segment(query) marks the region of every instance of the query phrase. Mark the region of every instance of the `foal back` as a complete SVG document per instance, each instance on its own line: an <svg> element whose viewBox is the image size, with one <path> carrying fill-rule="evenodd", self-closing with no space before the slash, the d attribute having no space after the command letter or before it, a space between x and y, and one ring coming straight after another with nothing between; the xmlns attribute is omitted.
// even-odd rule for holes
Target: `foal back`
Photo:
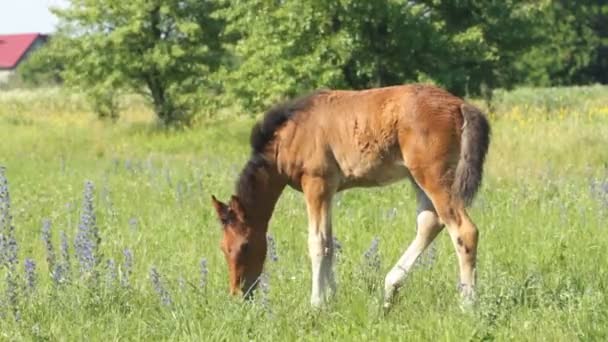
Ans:
<svg viewBox="0 0 608 342"><path fill-rule="evenodd" d="M439 88L426 85L408 85L358 91L323 91L310 96L277 133L274 146L278 170L288 178L291 185L299 190L302 176L325 178L337 191L353 187L384 185L408 177L419 169L432 167L441 169L444 178L450 178L458 161L461 134L464 120L461 112L462 100Z"/></svg>

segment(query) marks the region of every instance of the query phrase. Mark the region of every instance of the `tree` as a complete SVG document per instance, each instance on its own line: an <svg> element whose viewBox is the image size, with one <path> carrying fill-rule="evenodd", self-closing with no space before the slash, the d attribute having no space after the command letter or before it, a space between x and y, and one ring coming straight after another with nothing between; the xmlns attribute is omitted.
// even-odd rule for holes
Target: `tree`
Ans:
<svg viewBox="0 0 608 342"><path fill-rule="evenodd" d="M587 74L590 79L594 82L599 82L603 84L608 84L608 3L604 2L600 5L597 1L594 7L592 7L591 12L593 13L591 17L590 26L594 31L597 38L597 43L595 46L595 50L592 55L592 60L583 73Z"/></svg>
<svg viewBox="0 0 608 342"><path fill-rule="evenodd" d="M556 7L562 15L566 12L572 28L572 37L571 54L565 56L566 71L557 74L562 84L567 82L580 84L597 82L599 83L608 84L608 1L582 0L575 3L564 0L556 0ZM555 22L559 22L560 18L556 18ZM561 45L565 44L562 39Z"/></svg>
<svg viewBox="0 0 608 342"><path fill-rule="evenodd" d="M204 95L196 94L212 87L209 76L219 65L222 53L222 48L218 39L223 23L212 15L216 8L215 2L207 0L135 0L131 1L113 0L70 0L68 8L53 10L59 19L60 27L47 53L63 61L65 68L61 73L67 84L84 88L97 102L97 106L111 115L115 108L117 90L124 89L142 94L149 99L160 122L167 125L188 123Z"/></svg>
<svg viewBox="0 0 608 342"><path fill-rule="evenodd" d="M20 80L26 85L35 87L39 86L55 84L61 84L62 82L61 72L64 70L64 66L61 61L55 58L48 53L47 50L51 50L45 47L32 52L25 61L19 64L17 71L17 74Z"/></svg>
<svg viewBox="0 0 608 342"><path fill-rule="evenodd" d="M281 99L320 88L338 88L359 89L420 81L437 83L458 95L482 96L489 101L494 88L510 88L518 84L552 85L606 81L608 66L606 35L608 6L595 1L539 0L384 0L370 1L348 0L135 0L128 2L117 0L71 0L68 9L56 11L62 27L42 57L32 59L59 72L68 85L75 85L85 89L100 116L115 118L119 109L117 98L124 90L139 92L148 97L162 123L188 122L197 108L236 105L253 114Z"/></svg>
<svg viewBox="0 0 608 342"><path fill-rule="evenodd" d="M321 85L335 86L343 83L340 67L351 54L350 47L352 43L347 35L334 26L330 16L336 5L330 1L285 1L279 6L276 1L258 0L224 1L229 5L219 12L219 16L227 21L227 26L224 34L233 57L232 63L223 66L218 74L227 101L239 103L244 109L254 112L271 104L283 96L293 96L303 90L316 88Z"/></svg>
<svg viewBox="0 0 608 342"><path fill-rule="evenodd" d="M436 43L441 47L432 53L440 60L430 65L426 72L457 95L482 95L487 98L491 96L491 90L498 87L510 88L521 78L516 67L520 56L533 46L542 42L542 36L536 33L538 19L546 8L547 3L525 0L495 1L471 0L457 0L447 1L427 0L423 1L429 9L431 18L437 27Z"/></svg>
<svg viewBox="0 0 608 342"><path fill-rule="evenodd" d="M406 1L396 0L361 1L286 0L282 1L246 0L242 1L230 1L231 6L218 13L228 21L227 33L238 37L236 44L229 47L237 58L233 68L222 69L225 91L236 101L246 99L244 106L256 110L267 106L279 98L321 87L343 87L355 89L383 86L430 79L459 95L475 95L496 87L510 87L520 79L516 66L519 57L541 38L535 31L537 18L547 4L534 1L517 0L505 1L457 0L450 1L430 0Z"/></svg>
<svg viewBox="0 0 608 342"><path fill-rule="evenodd" d="M594 76L588 74L596 52L600 52L599 46L600 40L599 34L594 31L594 25L597 25L598 31L601 26L597 16L600 6L595 0L586 0L574 2L563 0L552 0L546 8L542 16L539 16L534 35L542 37L541 43L534 45L520 57L517 65L521 78L518 82L532 85L549 86L588 83L594 81ZM608 6L604 6L608 14Z"/></svg>

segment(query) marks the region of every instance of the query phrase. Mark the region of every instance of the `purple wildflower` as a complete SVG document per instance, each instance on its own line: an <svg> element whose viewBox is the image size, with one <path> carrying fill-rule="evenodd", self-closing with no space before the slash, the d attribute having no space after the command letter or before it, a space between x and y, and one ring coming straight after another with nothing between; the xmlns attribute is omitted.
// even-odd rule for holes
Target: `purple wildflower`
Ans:
<svg viewBox="0 0 608 342"><path fill-rule="evenodd" d="M208 269L207 264L207 260L206 258L202 258L200 262L200 285L201 289L205 288L205 287L207 283Z"/></svg>
<svg viewBox="0 0 608 342"><path fill-rule="evenodd" d="M205 191L204 182L202 177L200 177L198 181L198 185L199 191L200 193L204 193Z"/></svg>
<svg viewBox="0 0 608 342"><path fill-rule="evenodd" d="M130 230L134 232L137 231L137 230L139 223L137 218L135 217L133 217L129 219L128 223Z"/></svg>
<svg viewBox="0 0 608 342"><path fill-rule="evenodd" d="M267 255L269 256L271 261L276 262L278 261L278 257L276 249L276 243L272 235L268 234L267 236L268 250L269 254Z"/></svg>
<svg viewBox="0 0 608 342"><path fill-rule="evenodd" d="M67 220L67 228L70 230L74 229L73 228L73 213L75 209L75 206L73 202L69 202L66 204Z"/></svg>
<svg viewBox="0 0 608 342"><path fill-rule="evenodd" d="M69 280L72 270L72 264L70 260L70 249L67 236L63 230L59 234L61 238L61 264L57 265L56 269L56 273L53 278L55 281L55 283L60 283L60 282Z"/></svg>
<svg viewBox="0 0 608 342"><path fill-rule="evenodd" d="M332 238L332 241L334 253L336 260L339 260L340 257L342 252L342 245L339 241L334 235Z"/></svg>
<svg viewBox="0 0 608 342"><path fill-rule="evenodd" d="M101 192L100 197L104 204L106 209L107 214L112 223L116 223L117 217L118 215L114 205L112 201L111 194L108 185L108 181L106 177Z"/></svg>
<svg viewBox="0 0 608 342"><path fill-rule="evenodd" d="M0 165L0 266L4 265L10 270L14 270L18 262L17 257L17 244L14 235L14 228L12 224L12 217L10 213L10 197L8 185L8 182L5 176L5 168Z"/></svg>
<svg viewBox="0 0 608 342"><path fill-rule="evenodd" d="M112 259L108 259L106 263L106 281L108 288L113 288L114 285L117 278L117 271L115 261Z"/></svg>
<svg viewBox="0 0 608 342"><path fill-rule="evenodd" d="M143 165L142 167L146 169L151 173L155 172L154 171L154 165L151 159L152 158L148 158L145 163L145 168Z"/></svg>
<svg viewBox="0 0 608 342"><path fill-rule="evenodd" d="M115 173L118 173L120 165L120 160L117 158L113 158L112 160L112 164Z"/></svg>
<svg viewBox="0 0 608 342"><path fill-rule="evenodd" d="M20 316L17 307L18 302L17 285L17 274L16 269L18 262L17 256L18 254L18 248L17 243L14 237L14 228L12 224L12 218L10 214L10 198L8 182L5 176L5 168L0 165L0 267L4 266L7 270L6 275L6 301L12 309L16 319Z"/></svg>
<svg viewBox="0 0 608 342"><path fill-rule="evenodd" d="M59 285L63 283L67 280L67 273L63 264L57 264L54 269L51 273L52 281L53 279L54 284Z"/></svg>
<svg viewBox="0 0 608 342"><path fill-rule="evenodd" d="M78 260L80 264L81 274L92 274L99 261L98 248L100 243L100 239L96 222L96 218L93 206L93 182L87 181L85 185L83 204L78 231L75 240L75 247Z"/></svg>
<svg viewBox="0 0 608 342"><path fill-rule="evenodd" d="M121 278L121 282L124 287L128 287L129 285L129 279L132 272L133 262L133 254L131 250L129 249L124 249L123 254L124 258L123 269L122 277Z"/></svg>
<svg viewBox="0 0 608 342"><path fill-rule="evenodd" d="M367 266L373 270L377 271L380 269L381 263L379 253L379 238L375 236L369 247L364 254L364 258Z"/></svg>
<svg viewBox="0 0 608 342"><path fill-rule="evenodd" d="M6 293L6 302L12 310L16 320L19 320L20 315L18 309L18 293L17 276L15 268L15 265L12 265L6 275L6 285L5 289Z"/></svg>
<svg viewBox="0 0 608 342"><path fill-rule="evenodd" d="M11 234L6 239L4 245L2 246L4 254L5 261L7 268L15 270L14 269L19 262L17 257L18 253L18 247L16 239Z"/></svg>
<svg viewBox="0 0 608 342"><path fill-rule="evenodd" d="M157 293L160 299L162 304L169 307L172 303L170 296L163 283L161 276L158 272L154 266L150 270L150 278L152 285L154 289Z"/></svg>
<svg viewBox="0 0 608 342"><path fill-rule="evenodd" d="M364 254L363 262L363 266L361 270L362 274L361 276L369 292L375 291L378 287L378 277L380 272L381 264L380 256L379 251L379 237L374 237L370 245Z"/></svg>
<svg viewBox="0 0 608 342"><path fill-rule="evenodd" d="M126 159L124 163L125 169L128 171L134 172L135 170L133 166L133 162L129 159Z"/></svg>
<svg viewBox="0 0 608 342"><path fill-rule="evenodd" d="M258 284L261 296L260 298L262 307L267 310L270 311L270 302L269 298L270 288L269 276L266 272L262 272L258 279Z"/></svg>
<svg viewBox="0 0 608 342"><path fill-rule="evenodd" d="M173 186L173 182L171 178L171 174L169 169L167 168L164 169L165 177L166 181L169 187L172 188Z"/></svg>
<svg viewBox="0 0 608 342"><path fill-rule="evenodd" d="M186 187L184 182L180 180L180 181L177 182L175 191L176 197L176 202L180 204L183 203L185 188Z"/></svg>
<svg viewBox="0 0 608 342"><path fill-rule="evenodd" d="M61 174L65 174L67 169L66 164L65 156L63 154L60 158L60 168Z"/></svg>
<svg viewBox="0 0 608 342"><path fill-rule="evenodd" d="M55 253L52 241L51 224L51 220L45 219L42 226L42 239L44 243L46 251L46 258L48 266L49 272L53 272L55 268L55 261L56 263Z"/></svg>
<svg viewBox="0 0 608 342"><path fill-rule="evenodd" d="M35 291L37 281L36 270L36 265L34 261L32 259L26 258L24 262L24 266L26 283L27 289L31 292Z"/></svg>
<svg viewBox="0 0 608 342"><path fill-rule="evenodd" d="M100 198L106 205L111 207L112 203L111 202L110 192L107 184L107 180L106 178L100 192Z"/></svg>
<svg viewBox="0 0 608 342"><path fill-rule="evenodd" d="M605 209L608 209L608 179L603 181L598 179L596 179L591 182L591 191L594 196L598 199Z"/></svg>

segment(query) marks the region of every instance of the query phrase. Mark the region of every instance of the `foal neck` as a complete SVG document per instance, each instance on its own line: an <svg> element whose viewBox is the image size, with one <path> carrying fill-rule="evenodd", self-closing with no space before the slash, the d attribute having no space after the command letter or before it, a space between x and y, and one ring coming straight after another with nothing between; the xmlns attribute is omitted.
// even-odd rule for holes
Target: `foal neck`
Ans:
<svg viewBox="0 0 608 342"><path fill-rule="evenodd" d="M268 223L274 210L276 203L287 183L279 174L274 163L259 155L253 155L242 170L236 185L236 193L239 198L247 216L247 220L252 229L265 233L268 227Z"/></svg>

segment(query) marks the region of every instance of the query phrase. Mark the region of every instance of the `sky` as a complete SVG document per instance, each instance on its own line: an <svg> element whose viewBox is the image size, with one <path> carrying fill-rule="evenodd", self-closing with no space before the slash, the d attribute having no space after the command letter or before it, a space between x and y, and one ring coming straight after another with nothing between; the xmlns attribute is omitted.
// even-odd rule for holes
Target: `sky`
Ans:
<svg viewBox="0 0 608 342"><path fill-rule="evenodd" d="M66 4L68 0L0 0L0 34L19 33L50 33L55 31L55 27L57 20L48 8L51 6L61 6Z"/></svg>

